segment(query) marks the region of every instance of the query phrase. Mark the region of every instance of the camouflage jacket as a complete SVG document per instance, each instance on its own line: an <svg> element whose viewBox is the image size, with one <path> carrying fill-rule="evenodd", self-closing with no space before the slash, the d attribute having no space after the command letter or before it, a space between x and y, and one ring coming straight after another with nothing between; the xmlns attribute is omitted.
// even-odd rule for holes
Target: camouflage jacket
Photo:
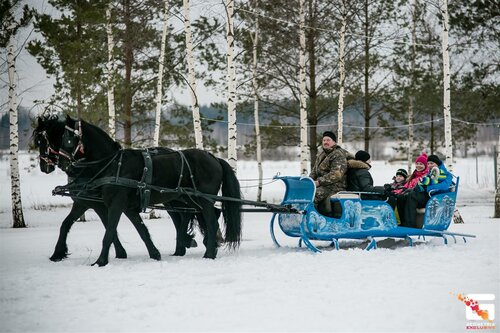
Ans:
<svg viewBox="0 0 500 333"><path fill-rule="evenodd" d="M346 189L347 159L353 159L352 155L347 151L337 145L330 151L322 151L317 157L314 165L311 171L310 176L313 180L317 180L319 182L319 186L327 188L331 194L333 194Z"/></svg>

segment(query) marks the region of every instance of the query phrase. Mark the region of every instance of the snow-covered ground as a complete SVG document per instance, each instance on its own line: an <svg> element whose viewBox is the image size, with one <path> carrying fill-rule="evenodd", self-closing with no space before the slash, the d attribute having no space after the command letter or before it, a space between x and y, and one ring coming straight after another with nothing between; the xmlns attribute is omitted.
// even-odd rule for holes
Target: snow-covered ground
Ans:
<svg viewBox="0 0 500 333"><path fill-rule="evenodd" d="M89 266L98 258L104 229L93 212L87 214L88 222L75 224L68 238L70 258L58 263L49 262L57 237L60 224L69 211L71 202L69 198L51 196L51 189L66 182L65 175L59 171L50 175L41 174L37 168L28 170L29 154L21 156L23 206L28 229L11 229L9 165L5 154L0 163L0 332L83 332L230 331L370 331L391 332L414 331L467 331L465 305L456 298L458 293L495 294L496 324L498 320L500 275L499 220L493 219L494 179L492 159L480 159L478 165L478 182L476 182L476 161L472 159L457 160L454 172L462 177L457 206L466 224L449 226L451 231L476 234L478 238L445 246L438 238L411 248L399 241L389 240L379 242L379 249L365 252L357 242L342 242L340 252L324 247L322 254L314 254L297 246L297 240L280 236L283 248L275 248L269 235L270 213L245 213L244 218L243 241L238 251L220 250L217 260L202 259L204 248L198 235L199 248L192 249L183 257L174 257L175 229L164 211L159 219L145 221L162 256L162 261L151 260L131 223L123 217L118 228L120 238L128 253L128 259L114 259L112 250L109 264L102 268ZM238 173L246 198L255 200L255 182L245 180L257 178L256 163L239 161ZM377 185L389 182L396 169L405 165L375 161L371 172ZM264 162L265 179L277 174L296 175L299 169L298 162ZM279 202L284 188L281 183L266 179L264 189L264 200Z"/></svg>

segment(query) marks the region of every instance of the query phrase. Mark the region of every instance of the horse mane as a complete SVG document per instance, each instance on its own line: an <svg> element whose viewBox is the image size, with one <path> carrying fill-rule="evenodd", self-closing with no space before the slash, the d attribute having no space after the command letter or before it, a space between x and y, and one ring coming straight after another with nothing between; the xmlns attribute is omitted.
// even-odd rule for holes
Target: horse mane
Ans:
<svg viewBox="0 0 500 333"><path fill-rule="evenodd" d="M118 150L122 149L122 146L116 141L112 139L109 135L109 134L99 127L88 122L84 120L81 120L82 126L82 136L84 141L86 137L85 132L89 129L99 136L105 142L98 142L101 144L107 144L110 148L114 150Z"/></svg>

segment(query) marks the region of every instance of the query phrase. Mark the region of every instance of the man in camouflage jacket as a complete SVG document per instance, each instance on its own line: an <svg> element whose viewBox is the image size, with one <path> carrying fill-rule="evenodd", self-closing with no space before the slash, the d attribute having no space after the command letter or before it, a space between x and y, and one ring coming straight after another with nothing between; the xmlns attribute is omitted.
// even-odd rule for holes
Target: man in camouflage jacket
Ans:
<svg viewBox="0 0 500 333"><path fill-rule="evenodd" d="M315 181L316 187L316 193L314 202L319 211L328 212L331 208L329 197L334 194L340 191L346 190L347 159L354 158L349 152L337 145L336 136L332 131L327 131L323 133L322 145L323 151L317 157L314 165L309 176Z"/></svg>

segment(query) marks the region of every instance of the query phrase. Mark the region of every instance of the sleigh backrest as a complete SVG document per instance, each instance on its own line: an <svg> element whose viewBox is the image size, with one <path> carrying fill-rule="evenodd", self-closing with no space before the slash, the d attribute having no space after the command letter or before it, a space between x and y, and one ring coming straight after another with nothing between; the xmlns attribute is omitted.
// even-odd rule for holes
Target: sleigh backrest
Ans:
<svg viewBox="0 0 500 333"><path fill-rule="evenodd" d="M432 192L430 198L426 205L424 214L423 229L440 231L447 230L453 219L453 215L455 210L456 202L459 186L459 177L454 177L454 181L448 192L443 192L433 195Z"/></svg>

